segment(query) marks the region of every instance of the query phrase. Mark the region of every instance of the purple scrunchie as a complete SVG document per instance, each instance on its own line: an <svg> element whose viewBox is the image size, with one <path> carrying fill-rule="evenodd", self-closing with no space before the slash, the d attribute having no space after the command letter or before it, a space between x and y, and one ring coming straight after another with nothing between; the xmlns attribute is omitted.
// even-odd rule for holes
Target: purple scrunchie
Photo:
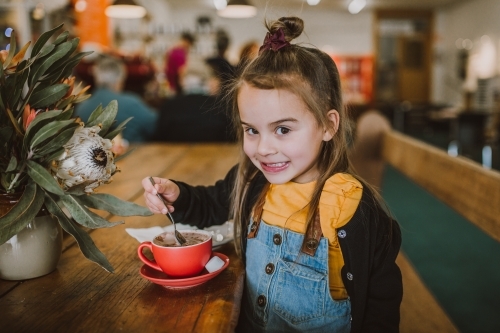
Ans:
<svg viewBox="0 0 500 333"><path fill-rule="evenodd" d="M260 55L263 51L271 49L271 50L276 51L286 46L288 46L291 44L289 42L285 40L285 35L281 27L273 34L269 32L267 32L267 33L262 46L259 49L259 53Z"/></svg>

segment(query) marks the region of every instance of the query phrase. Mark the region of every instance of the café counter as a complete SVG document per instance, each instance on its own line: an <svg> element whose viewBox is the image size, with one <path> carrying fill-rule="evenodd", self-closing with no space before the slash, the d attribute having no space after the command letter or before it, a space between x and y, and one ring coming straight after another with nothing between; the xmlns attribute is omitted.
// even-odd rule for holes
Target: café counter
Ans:
<svg viewBox="0 0 500 333"><path fill-rule="evenodd" d="M244 266L236 256L232 243L228 243L215 250L229 257L229 266L214 278L198 286L186 289L168 289L143 278L139 273L142 264L137 255L138 241L127 234L124 228L143 228L155 226L166 226L171 224L163 214L146 217L119 217L100 213L111 221L122 221L126 223L110 228L98 229L90 231L92 239L114 268L114 273L109 273L96 264L86 259L71 236L64 236L62 256L56 270L48 275L24 281L12 281L0 280L0 332L7 332L218 332L233 332L237 322L244 280ZM231 166L236 163L238 154L236 146L231 144L145 144L136 146L134 151L118 163L121 172L116 174L112 182L99 188L99 192L112 194L122 199L145 206L141 181L144 177L155 176L175 179L196 185L209 185L224 176Z"/></svg>

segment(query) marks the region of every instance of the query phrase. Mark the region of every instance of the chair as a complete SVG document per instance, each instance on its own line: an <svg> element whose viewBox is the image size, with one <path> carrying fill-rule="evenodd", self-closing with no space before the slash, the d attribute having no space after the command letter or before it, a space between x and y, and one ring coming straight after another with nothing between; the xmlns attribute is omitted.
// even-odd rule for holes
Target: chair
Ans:
<svg viewBox="0 0 500 333"><path fill-rule="evenodd" d="M490 112L474 111L464 111L457 116L452 125L452 135L456 145L458 154L469 158L477 162L482 163L486 162L491 159L491 153L488 158L488 150L487 146L486 130L491 114ZM483 158L483 152L484 151L485 155Z"/></svg>

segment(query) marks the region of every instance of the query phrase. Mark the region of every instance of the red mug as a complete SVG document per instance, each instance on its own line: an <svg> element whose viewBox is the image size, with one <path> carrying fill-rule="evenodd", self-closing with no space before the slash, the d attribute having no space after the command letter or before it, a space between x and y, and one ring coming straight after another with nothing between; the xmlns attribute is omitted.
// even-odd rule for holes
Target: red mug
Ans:
<svg viewBox="0 0 500 333"><path fill-rule="evenodd" d="M211 257L212 251L212 236L210 232L203 230L178 230L190 243L191 236L203 239L194 245L172 246L166 246L164 240L173 240L173 232L165 232L155 237L153 242L147 241L140 244L138 248L138 255L141 261L153 268L164 273L173 278L187 278L199 275ZM142 252L143 248L149 248L153 254L155 260L153 261L147 258Z"/></svg>

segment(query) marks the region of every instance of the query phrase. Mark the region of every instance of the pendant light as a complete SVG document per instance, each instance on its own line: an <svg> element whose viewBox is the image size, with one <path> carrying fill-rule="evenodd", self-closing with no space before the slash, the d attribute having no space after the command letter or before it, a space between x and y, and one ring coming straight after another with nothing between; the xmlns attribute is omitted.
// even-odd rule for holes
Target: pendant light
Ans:
<svg viewBox="0 0 500 333"><path fill-rule="evenodd" d="M247 18L255 16L257 13L257 8L249 3L247 0L229 0L226 7L222 9L217 11L217 13L220 17L229 18Z"/></svg>
<svg viewBox="0 0 500 333"><path fill-rule="evenodd" d="M146 9L136 3L132 0L115 0L112 5L108 6L105 11L106 16L114 18L130 19L135 18L143 18L146 14Z"/></svg>
<svg viewBox="0 0 500 333"><path fill-rule="evenodd" d="M366 0L353 0L349 3L348 7L348 11L352 14L356 14L360 12L366 5Z"/></svg>

